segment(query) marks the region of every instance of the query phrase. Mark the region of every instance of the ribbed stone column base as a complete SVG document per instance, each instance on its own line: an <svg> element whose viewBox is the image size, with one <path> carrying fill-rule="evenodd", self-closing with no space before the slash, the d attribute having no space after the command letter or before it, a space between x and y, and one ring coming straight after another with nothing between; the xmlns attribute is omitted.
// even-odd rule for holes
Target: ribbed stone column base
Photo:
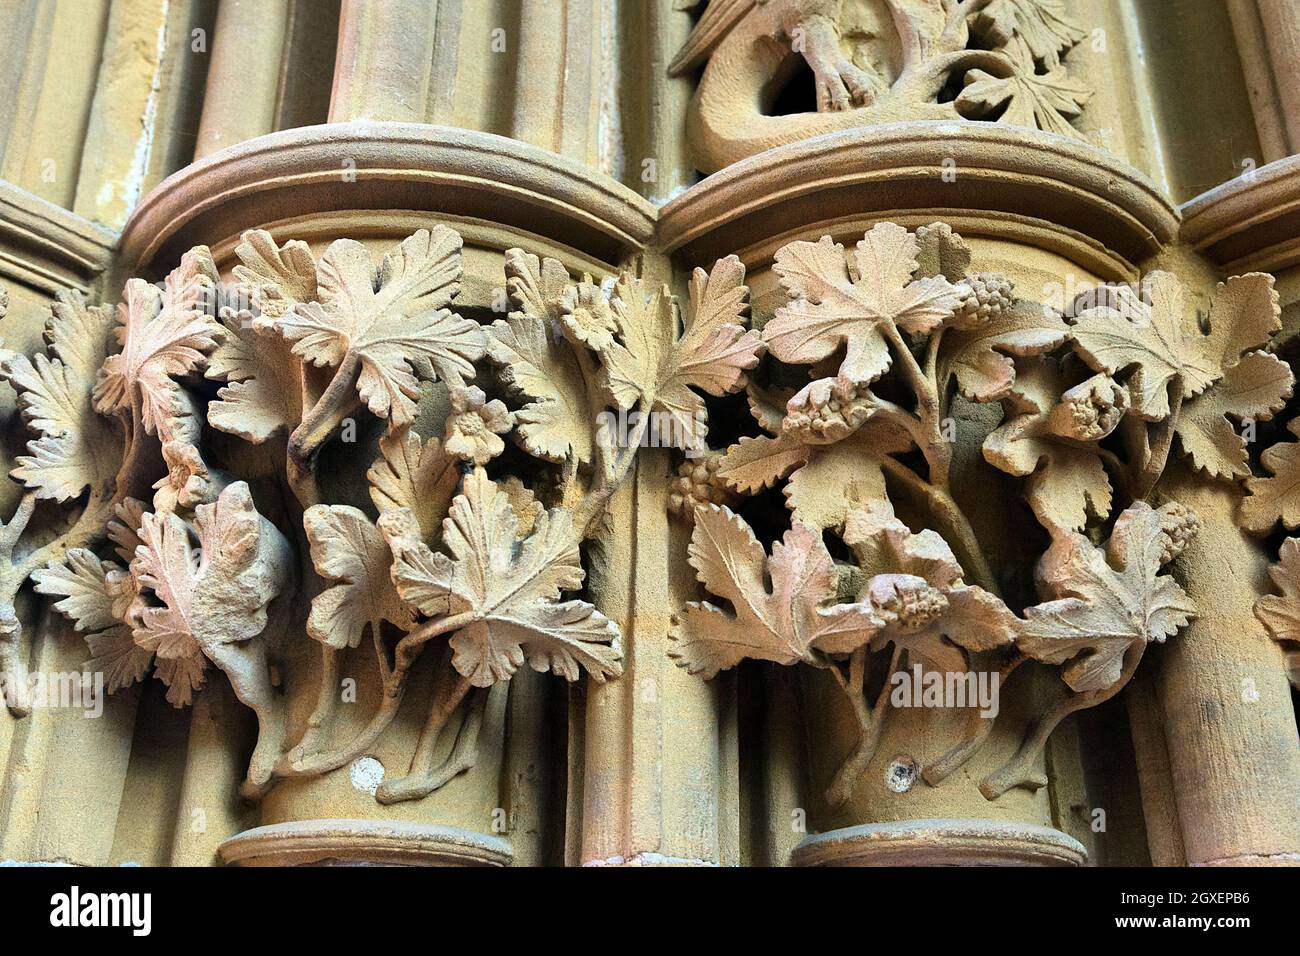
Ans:
<svg viewBox="0 0 1300 956"><path fill-rule="evenodd" d="M248 866L323 865L499 866L512 864L514 854L510 844L502 838L447 826L365 820L310 820L275 824L247 830L225 841L218 850L219 859L226 864Z"/></svg>
<svg viewBox="0 0 1300 956"><path fill-rule="evenodd" d="M1087 862L1086 848L1071 836L1049 827L993 821L930 819L859 825L810 836L801 841L790 855L793 866L972 866L979 865L1080 866Z"/></svg>

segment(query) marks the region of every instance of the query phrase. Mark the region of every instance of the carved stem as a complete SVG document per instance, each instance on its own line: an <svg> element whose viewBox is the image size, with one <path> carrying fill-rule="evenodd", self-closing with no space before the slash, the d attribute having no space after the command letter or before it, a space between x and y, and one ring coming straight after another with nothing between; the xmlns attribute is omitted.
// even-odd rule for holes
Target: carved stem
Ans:
<svg viewBox="0 0 1300 956"><path fill-rule="evenodd" d="M597 487L585 497L574 512L573 524L581 541L587 537L593 524L603 513L608 502L629 474L650 422L652 403L644 400L639 407L641 414L628 442L611 473L604 476Z"/></svg>
<svg viewBox="0 0 1300 956"><path fill-rule="evenodd" d="M347 746L330 751L313 754L305 754L301 745L295 748L280 761L275 770L275 777L293 777L312 776L325 773L341 767L362 755L374 744L391 723L399 709L404 695L405 687L399 685L394 693L384 692L380 706L368 724Z"/></svg>
<svg viewBox="0 0 1300 956"><path fill-rule="evenodd" d="M473 622L479 616L473 611L467 611L458 614L429 621L399 640L395 653L395 664L389 679L385 685L386 694L390 696L400 691L404 685L407 673L425 643L434 638L457 630Z"/></svg>
<svg viewBox="0 0 1300 956"><path fill-rule="evenodd" d="M929 785L936 786L969 760L985 742L994 727L996 717L984 717L977 706L970 709L962 740L936 761L923 770L922 776ZM999 670L999 687L1023 663L1030 659L1022 652Z"/></svg>
<svg viewBox="0 0 1300 956"><path fill-rule="evenodd" d="M358 403L355 392L355 384L360 371L360 357L355 352L349 351L318 401L305 413L298 427L294 429L288 440L287 476L290 486L304 508L317 503L319 496L315 488L314 459L320 448Z"/></svg>
<svg viewBox="0 0 1300 956"><path fill-rule="evenodd" d="M841 688L849 699L860 727L860 735L858 743L839 769L826 795L831 805L840 805L847 801L875 754L884 721L885 711L888 704L891 678L898 666L902 652L901 646L895 644L884 683L873 705L869 707L864 692L868 649L864 646L853 652L850 658L849 677L844 677L836 666L831 668Z"/></svg>
<svg viewBox="0 0 1300 956"><path fill-rule="evenodd" d="M943 435L938 390L933 378L926 374L894 323L888 321L883 326L916 398L918 415L924 425L925 440L920 446L929 467L929 483L939 489L948 488L951 450Z"/></svg>
<svg viewBox="0 0 1300 956"><path fill-rule="evenodd" d="M1051 734L1063 719L1071 714L1100 704L1114 696L1128 683L1140 662L1146 647L1146 641L1140 640L1135 643L1127 654L1123 670L1119 678L1111 687L1098 691L1072 694L1042 715L1035 723L1021 746L1010 760L981 783L979 788L987 800L994 800L1013 787L1023 785L1036 789L1046 783L1045 777L1033 772L1033 766Z"/></svg>
<svg viewBox="0 0 1300 956"><path fill-rule="evenodd" d="M1141 500L1147 498L1161 477L1167 463L1183 399L1183 390L1180 376L1175 376L1172 383L1173 396L1170 400L1170 414L1154 428L1155 441L1150 445L1146 460L1140 473L1132 483L1132 492L1134 500Z"/></svg>
<svg viewBox="0 0 1300 956"><path fill-rule="evenodd" d="M926 482L910 468L889 456L883 456L882 465L888 474L905 484L913 493L924 497L931 512L932 519L942 527L942 533L954 547L963 568L979 586L993 594L1000 596L1000 587L985 554L965 513L949 493Z"/></svg>
<svg viewBox="0 0 1300 956"><path fill-rule="evenodd" d="M443 764L435 768L433 764L434 753L443 729L469 693L474 690L469 678L456 674L446 693L435 701L420 736L407 776L383 781L375 797L383 805L414 799L421 799L440 787L457 774L470 768L476 760L478 733L481 726L482 709L487 697L487 689L479 690L458 732L452 752Z"/></svg>

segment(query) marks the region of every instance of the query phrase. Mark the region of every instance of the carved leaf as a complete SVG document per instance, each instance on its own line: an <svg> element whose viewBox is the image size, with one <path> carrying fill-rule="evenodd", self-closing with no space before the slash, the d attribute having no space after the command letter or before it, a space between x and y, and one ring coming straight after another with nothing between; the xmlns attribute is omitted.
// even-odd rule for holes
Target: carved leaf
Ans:
<svg viewBox="0 0 1300 956"><path fill-rule="evenodd" d="M141 541L130 569L143 587L151 590L163 606L146 608L133 632L137 644L158 656L158 675L169 684L168 699L178 706L189 702L193 690L200 686L208 652L217 646L246 641L259 635L267 623L267 605L281 590L287 575L288 546L277 530L256 511L246 482L235 482L226 488L215 503L197 506L192 527L198 546L192 544L190 527L174 513L144 514L139 534Z"/></svg>
<svg viewBox="0 0 1300 956"><path fill-rule="evenodd" d="M1055 349L1064 343L1071 330L1056 310L1048 306L1017 299L1012 306L983 324L971 329L950 328L944 333L939 358L939 378L943 383L954 377L963 396L974 402L989 402L1005 397L1015 381L1015 364L1010 356L1025 357L1040 355Z"/></svg>
<svg viewBox="0 0 1300 956"><path fill-rule="evenodd" d="M314 300L318 293L316 263L307 243L293 239L280 247L266 230L249 230L244 233L234 251L243 264L233 269L234 276L246 290L262 321L272 321L284 315L294 303Z"/></svg>
<svg viewBox="0 0 1300 956"><path fill-rule="evenodd" d="M1171 576L1159 573L1169 545L1160 512L1140 501L1120 514L1104 551L1079 534L1069 533L1059 536L1039 563L1040 587L1054 599L1027 609L1017 646L1035 659L1051 664L1065 663L1062 678L1075 692L1100 691L1111 687L1120 679L1127 650L1138 642L1164 641L1195 617L1195 605Z"/></svg>
<svg viewBox="0 0 1300 956"><path fill-rule="evenodd" d="M960 292L943 277L911 278L918 268L918 241L901 226L883 222L865 234L847 261L843 247L826 236L816 243L797 241L778 249L774 267L790 300L763 329L763 340L776 357L787 362L810 364L832 356L842 345L848 348L839 369L839 378L859 384L869 384L889 370L892 360L882 329L889 322L911 333L929 332L950 316L960 301Z"/></svg>
<svg viewBox="0 0 1300 956"><path fill-rule="evenodd" d="M410 509L416 518L421 536L425 540L435 537L440 530L441 522L461 480L459 459L445 453L441 442L435 436L424 441L412 428L383 436L379 444L380 456L367 472L371 500L379 512L403 508Z"/></svg>
<svg viewBox="0 0 1300 956"><path fill-rule="evenodd" d="M818 649L846 653L868 641L882 623L874 617L868 604L831 605L836 597L838 573L818 529L796 521L768 557L749 526L728 508L712 505L697 510L689 553L698 578L708 590L731 603L734 616L707 602L690 602L674 618L669 655L688 672L710 678L748 658L791 664L799 661L816 662Z"/></svg>
<svg viewBox="0 0 1300 956"><path fill-rule="evenodd" d="M611 304L621 340L610 344L602 353L608 371L610 391L620 408L630 409L642 402L648 411L668 415L672 427L661 429L677 448L704 448L707 423L704 403L693 387L718 397L742 389L746 381L745 372L757 364L762 344L758 333L744 328L748 291L744 284L744 268L737 257L730 256L715 263L710 273L697 268L691 277L689 317L679 338L673 301L665 286L648 297L642 281L624 273L616 284Z"/></svg>
<svg viewBox="0 0 1300 956"><path fill-rule="evenodd" d="M1195 466L1214 478L1238 478L1250 475L1246 442L1237 432L1232 419L1270 420L1283 407L1293 391L1294 377L1288 364L1266 352L1251 352L1226 370L1223 378L1200 395L1184 403L1174 427L1184 451L1190 455Z"/></svg>
<svg viewBox="0 0 1300 956"><path fill-rule="evenodd" d="M361 363L357 391L372 413L389 421L390 430L412 423L419 391L416 373L460 386L486 351L484 333L478 325L445 309L459 289L461 237L453 231L439 225L432 230L420 230L384 256L377 271L366 248L358 242L341 238L330 245L318 265L319 302L295 303L275 327L295 343L292 351L317 366L336 366L351 358Z"/></svg>
<svg viewBox="0 0 1300 956"><path fill-rule="evenodd" d="M1065 4L1058 0L993 0L973 18L973 28L996 49L1007 49L1018 61L1031 69L1036 61L1050 68L1058 64L1061 53L1073 46L1086 35L1084 30L1066 16Z"/></svg>
<svg viewBox="0 0 1300 956"><path fill-rule="evenodd" d="M1021 369L1011 393L1003 400L1009 417L987 437L982 447L985 460L1010 475L1029 478L1024 485L1024 495L1041 524L1050 529L1077 531L1085 528L1089 515L1104 519L1110 512L1112 497L1110 482L1096 446L1060 433L1061 416L1052 414L1073 382L1053 359L1043 359L1028 363ZM1118 420L1116 404L1102 401L1100 408L1092 404L1093 413L1112 428ZM1104 430L1094 437L1104 437Z"/></svg>
<svg viewBox="0 0 1300 956"><path fill-rule="evenodd" d="M1257 272L1231 278L1219 286L1210 311L1210 332L1206 335L1186 330L1184 293L1178 277L1164 272L1151 272L1144 281L1151 302L1146 302L1129 287L1116 288L1113 303L1084 311L1078 318L1073 337L1079 352L1094 369L1114 375L1133 368L1128 380L1135 412L1151 422L1169 416L1168 383L1176 377L1180 380L1182 399L1191 399L1223 376L1225 368L1235 365L1244 351L1264 345L1280 326L1278 301L1272 277Z"/></svg>
<svg viewBox="0 0 1300 956"><path fill-rule="evenodd" d="M1248 493L1241 503L1241 522L1244 527L1255 533L1268 532L1279 519L1286 528L1293 529L1300 525L1300 443L1282 442L1269 447L1261 455L1261 463L1272 477L1249 477L1245 482ZM1287 429L1300 438L1300 417L1288 422Z"/></svg>
<svg viewBox="0 0 1300 956"><path fill-rule="evenodd" d="M962 582L962 570L948 543L937 533L928 529L915 533L895 517L887 503L877 501L848 513L842 538L853 550L865 581L857 598L871 606L883 626L872 638L873 649L895 643L940 671L966 671L968 658L956 648L983 652L1013 643L1021 622L997 596Z"/></svg>
<svg viewBox="0 0 1300 956"><path fill-rule="evenodd" d="M67 554L65 562L53 563L32 573L35 590L40 594L62 597L51 605L72 621L76 630L80 632L100 631L120 624L114 613L114 597L108 586L108 572L121 569L115 562L102 561L91 551L81 548L73 548Z"/></svg>
<svg viewBox="0 0 1300 956"><path fill-rule="evenodd" d="M80 292L73 290L60 291L51 308L52 314L46 325L45 336L52 356L62 362L70 375L87 388L93 385L98 371L111 351L115 321L114 310L107 306L89 306Z"/></svg>
<svg viewBox="0 0 1300 956"><path fill-rule="evenodd" d="M390 575L392 556L383 537L372 522L357 508L340 505L313 505L304 513L303 520L315 569L323 578L337 583L313 598L307 626L308 635L326 645L338 649L358 646L368 624L377 635L384 619L407 631L415 619L395 590Z"/></svg>
<svg viewBox="0 0 1300 956"><path fill-rule="evenodd" d="M130 626L120 625L96 633L88 634L86 640L92 658L83 666L89 671L103 673L105 690L110 694L143 680L154 661L154 653L136 643ZM188 702L190 692L202 685L202 666L196 674L177 681L177 685L188 689L184 692L179 690L168 695L174 703L184 695L183 703ZM176 668L168 668L168 672L174 675Z"/></svg>
<svg viewBox="0 0 1300 956"><path fill-rule="evenodd" d="M969 70L966 77L968 83L958 95L955 104L961 114L969 118L982 118L1001 111L997 118L998 123L1035 128L1065 136L1082 139L1082 135L1071 125L1068 118L1077 117L1092 93L1087 85L1071 77L1064 68L1059 67L1044 74L1014 72L1006 77L997 77L978 69Z"/></svg>
<svg viewBox="0 0 1300 956"><path fill-rule="evenodd" d="M728 487L743 494L753 494L789 475L783 493L795 519L816 528L839 527L851 508L887 498L882 464L887 456L911 449L912 439L899 426L871 417L846 439L830 444L806 444L787 431L774 436L745 437L725 451L716 474Z"/></svg>
<svg viewBox="0 0 1300 956"><path fill-rule="evenodd" d="M489 330L489 356L500 368L503 381L515 394L532 400L515 412L516 434L525 450L538 458L561 463L571 454L582 464L591 461L593 451L591 422L592 418L586 381L570 343L554 329L549 320L520 312L493 323Z"/></svg>
<svg viewBox="0 0 1300 956"><path fill-rule="evenodd" d="M95 408L105 414L130 410L138 400L145 430L166 440L196 440L197 428L184 413L186 403L174 378L194 372L216 344L222 329L205 309L210 305L217 276L207 247L197 247L184 255L180 266L167 277L164 292L138 278L127 281L124 304L119 305L117 335L122 350L105 361L94 387Z"/></svg>
<svg viewBox="0 0 1300 956"><path fill-rule="evenodd" d="M394 557L392 576L399 593L411 605L430 617L472 613L475 620L455 632L450 641L455 669L480 688L510 678L525 661L537 671L551 671L573 682L585 669L596 682L621 673L618 633L615 625L583 600L558 601L561 592L577 589L585 578L569 513L556 509L537 515L532 532L520 541L519 521L508 494L488 477L481 467L468 474L444 524L443 539L449 555L432 552L419 538L412 515L401 510L381 514L379 523Z"/></svg>
<svg viewBox="0 0 1300 956"><path fill-rule="evenodd" d="M209 403L206 414L209 424L221 431L235 435L253 444L260 444L277 433L292 431L302 418L300 370L283 338L237 314L225 314L221 320L226 330L209 359L205 377L228 382L218 392L218 400Z"/></svg>
<svg viewBox="0 0 1300 956"><path fill-rule="evenodd" d="M1300 642L1300 538L1287 538L1280 547L1278 562L1269 568L1269 575L1281 595L1263 595L1255 603L1254 613L1275 640Z"/></svg>
<svg viewBox="0 0 1300 956"><path fill-rule="evenodd" d="M18 394L20 408L26 423L40 435L28 443L29 456L19 456L11 475L36 492L38 497L62 502L79 496L88 485L100 491L111 487L121 460L121 442L108 421L96 414L91 397L92 379L78 371L82 364L66 365L58 358L50 359L38 352L31 358L11 352L0 355L0 378L8 381Z"/></svg>

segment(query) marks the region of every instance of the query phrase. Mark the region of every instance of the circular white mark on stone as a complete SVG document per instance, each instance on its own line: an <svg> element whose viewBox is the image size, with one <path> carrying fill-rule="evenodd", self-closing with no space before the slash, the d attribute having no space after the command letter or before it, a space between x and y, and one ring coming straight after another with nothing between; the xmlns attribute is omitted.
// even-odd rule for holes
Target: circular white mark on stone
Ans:
<svg viewBox="0 0 1300 956"><path fill-rule="evenodd" d="M384 766L374 757L367 756L356 759L349 767L349 775L352 786L373 796L384 778L385 772Z"/></svg>
<svg viewBox="0 0 1300 956"><path fill-rule="evenodd" d="M915 761L909 755L898 755L890 764L886 771L885 782L889 789L897 793L904 793L910 790L917 778L919 772Z"/></svg>

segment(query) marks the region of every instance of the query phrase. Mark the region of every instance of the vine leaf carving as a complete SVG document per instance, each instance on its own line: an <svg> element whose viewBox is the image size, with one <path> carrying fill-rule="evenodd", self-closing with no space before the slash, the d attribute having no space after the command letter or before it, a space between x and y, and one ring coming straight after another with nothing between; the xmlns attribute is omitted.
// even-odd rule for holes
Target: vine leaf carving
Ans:
<svg viewBox="0 0 1300 956"><path fill-rule="evenodd" d="M1292 537L1284 540L1279 552L1279 561L1269 569L1270 576L1281 595L1262 595L1255 604L1254 613L1274 640L1289 642L1286 652L1289 677L1293 684L1300 686L1300 608L1300 539Z"/></svg>
<svg viewBox="0 0 1300 956"><path fill-rule="evenodd" d="M337 649L358 646L368 624L377 639L383 621L387 620L403 630L409 630L415 618L399 596L389 574L392 558L384 538L369 519L357 508L341 505L314 505L303 514L303 521L315 570L325 579L336 583L313 598L307 625L308 635L325 645Z"/></svg>
<svg viewBox="0 0 1300 956"><path fill-rule="evenodd" d="M379 442L380 456L367 472L371 500L379 513L404 507L412 511L423 539L430 539L438 534L442 520L460 482L460 461L446 452L440 440L434 437L423 440L412 428L385 435Z"/></svg>
<svg viewBox="0 0 1300 956"><path fill-rule="evenodd" d="M531 533L520 540L519 520L508 494L487 476L485 469L477 468L467 475L444 523L443 542L448 554L432 552L419 537L413 517L403 509L383 513L378 522L393 554L392 579L400 596L410 605L428 617L465 616L465 623L450 637L453 667L477 688L508 680L525 661L537 671L551 671L574 682L584 670L597 682L622 672L617 627L585 600L558 600L562 592L579 588L585 576L570 515L558 508L536 515Z"/></svg>
<svg viewBox="0 0 1300 956"><path fill-rule="evenodd" d="M34 490L39 498L65 502L80 495L88 485L100 490L111 487L122 458L122 443L108 421L95 412L91 395L93 372L88 375L75 357L72 365L38 352L31 359L20 354L0 351L0 379L8 381L18 394L20 411L28 426L39 434L28 443L29 455L19 456L12 476Z"/></svg>
<svg viewBox="0 0 1300 956"><path fill-rule="evenodd" d="M1027 478L1023 493L1041 524L1053 530L1080 531L1086 526L1089 514L1102 519L1109 514L1112 503L1111 484L1095 443L1116 427L1128 403L1127 393L1106 376L1096 376L1071 388L1070 377L1053 358L1030 362L1020 370L1011 393L1003 399L1009 417L984 440L983 455L990 464L1013 476Z"/></svg>
<svg viewBox="0 0 1300 956"><path fill-rule="evenodd" d="M1107 690L1121 681L1128 650L1173 636L1196 615L1195 605L1172 577L1158 573L1178 549L1180 542L1171 538L1166 519L1170 506L1161 511L1139 501L1120 515L1104 551L1079 533L1059 536L1040 561L1038 576L1042 589L1054 599L1027 609L1017 646L1031 657L1049 664L1064 664L1061 677L1072 690L1081 693Z"/></svg>
<svg viewBox="0 0 1300 956"><path fill-rule="evenodd" d="M954 103L961 114L971 118L983 118L1001 110L998 120L1005 124L1024 126L1078 139L1084 138L1068 120L1080 115L1092 92L1087 85L1071 77L1064 68L1059 67L1043 74L1015 73L1001 78L979 69L968 71L967 82Z"/></svg>
<svg viewBox="0 0 1300 956"><path fill-rule="evenodd" d="M240 313L228 311L220 319L225 330L209 359L205 374L207 378L227 382L218 391L218 400L208 403L207 420L216 429L239 437L253 444L261 444L277 433L289 433L301 419L303 410L299 367L283 338Z"/></svg>
<svg viewBox="0 0 1300 956"><path fill-rule="evenodd" d="M592 398L582 362L582 346L576 346L560 331L566 289L570 289L568 273L557 260L530 255L516 248L506 252L507 291L513 312L505 319L496 321L488 330L488 355L499 368L504 385L516 396L528 400L515 414L515 436L527 453L551 462L564 462L570 455L584 465L592 460Z"/></svg>
<svg viewBox="0 0 1300 956"><path fill-rule="evenodd" d="M758 332L744 329L748 290L744 284L744 268L736 256L720 259L709 273L697 267L690 282L690 312L679 337L675 306L666 286L647 296L644 281L625 274L618 278L611 304L620 338L602 350L611 395L621 409L630 409L641 403L643 412L661 412L671 417L673 444L685 450L703 448L707 424L704 402L692 386L717 397L745 387L745 372L757 364L762 345Z"/></svg>
<svg viewBox="0 0 1300 956"><path fill-rule="evenodd" d="M1221 380L1197 397L1185 403L1174 426L1183 450L1191 457L1193 465L1214 478L1242 478L1250 475L1246 441L1238 434L1230 416L1238 421L1249 419L1259 421L1271 419L1292 395L1295 379L1289 365L1270 353L1258 351L1248 353L1226 370Z"/></svg>
<svg viewBox="0 0 1300 956"><path fill-rule="evenodd" d="M1271 476L1247 478L1245 482L1248 493L1242 502L1240 516L1243 526L1254 533L1266 533L1279 521L1289 530L1300 526L1300 442L1281 442L1270 447L1261 454L1261 463ZM1287 429L1300 438L1300 418L1295 418L1288 422Z"/></svg>
<svg viewBox="0 0 1300 956"><path fill-rule="evenodd" d="M1012 357L1030 357L1053 351L1066 341L1071 330L1059 313L1049 306L1018 299L986 323L969 329L953 328L946 330L939 355L939 381L943 383L954 377L962 395L970 401L989 402L1003 398L1010 392L1015 381L1015 364Z"/></svg>
<svg viewBox="0 0 1300 956"><path fill-rule="evenodd" d="M874 650L892 644L927 662L931 668L943 672L968 670L966 655L960 649L985 652L1014 642L1020 621L997 596L962 581L962 569L947 542L937 532L927 529L915 534L892 514L892 508L878 501L868 507L852 510L845 523L843 539L853 550L865 583L857 598L870 604L883 627L870 640Z"/></svg>
<svg viewBox="0 0 1300 956"><path fill-rule="evenodd" d="M866 643L882 624L868 604L843 604L827 607L837 596L838 572L817 528L795 521L781 542L773 544L770 559L746 522L726 507L711 505L697 510L689 553L698 578L708 590L731 603L734 616L708 602L690 602L674 618L669 655L690 673L710 678L748 658L787 664L803 661L820 665L817 651L848 652Z"/></svg>
<svg viewBox="0 0 1300 956"><path fill-rule="evenodd" d="M745 494L754 493L788 476L783 492L795 519L818 528L839 527L851 508L887 498L883 467L888 456L909 450L913 443L907 433L893 423L870 417L848 437L830 444L808 444L787 430L775 436L745 437L726 451L717 468L717 477L733 490Z"/></svg>
<svg viewBox="0 0 1300 956"><path fill-rule="evenodd" d="M265 629L268 603L281 591L287 577L288 545L279 532L256 511L246 482L235 482L225 489L215 503L197 506L192 528L198 547L191 542L191 527L174 513L144 513L139 533L141 541L130 568L142 587L149 589L162 605L146 607L133 631L136 643L157 655L159 676L169 685L168 700L179 707L190 702L193 690L201 686L207 659L215 660L229 676L240 698L251 697L247 684L255 684L259 675L244 671L222 652L225 647L250 641Z"/></svg>
<svg viewBox="0 0 1300 956"><path fill-rule="evenodd" d="M1264 345L1280 326L1278 299L1271 276L1256 272L1234 277L1219 286L1211 308L1208 335L1184 329L1185 299L1182 283L1171 273L1151 272L1143 279L1149 302L1128 286L1114 288L1112 302L1081 312L1072 335L1078 351L1093 369L1114 375L1132 368L1127 380L1135 413L1149 422L1169 417L1169 383L1179 382L1179 399L1190 399L1221 378L1228 367L1235 365L1244 351Z"/></svg>
<svg viewBox="0 0 1300 956"><path fill-rule="evenodd" d="M892 223L880 223L867 232L846 260L844 248L827 236L816 242L796 241L777 250L774 267L790 300L763 329L763 341L776 357L785 362L809 364L828 358L844 345L847 349L839 367L839 378L857 384L870 384L890 369L892 362L884 328L891 324L913 334L928 333L949 318L961 300L960 290L940 276L912 279L919 266L917 240L904 228Z"/></svg>
<svg viewBox="0 0 1300 956"><path fill-rule="evenodd" d="M209 312L218 277L208 249L201 246L186 252L178 268L168 275L163 291L139 278L127 281L124 302L118 306L117 338L122 351L107 358L99 372L93 394L96 409L104 414L127 413L138 403L144 430L165 440L198 440L198 425L193 420L187 397L174 379L199 369L223 332Z"/></svg>
<svg viewBox="0 0 1300 956"><path fill-rule="evenodd" d="M373 415L387 419L391 429L412 423L419 391L416 373L460 387L485 352L485 339L480 326L445 309L460 288L462 238L452 230L439 225L432 230L419 230L384 256L377 270L364 244L343 238L332 243L318 264L318 301L295 303L274 325L293 342L293 352L317 366L358 366L357 391Z"/></svg>

